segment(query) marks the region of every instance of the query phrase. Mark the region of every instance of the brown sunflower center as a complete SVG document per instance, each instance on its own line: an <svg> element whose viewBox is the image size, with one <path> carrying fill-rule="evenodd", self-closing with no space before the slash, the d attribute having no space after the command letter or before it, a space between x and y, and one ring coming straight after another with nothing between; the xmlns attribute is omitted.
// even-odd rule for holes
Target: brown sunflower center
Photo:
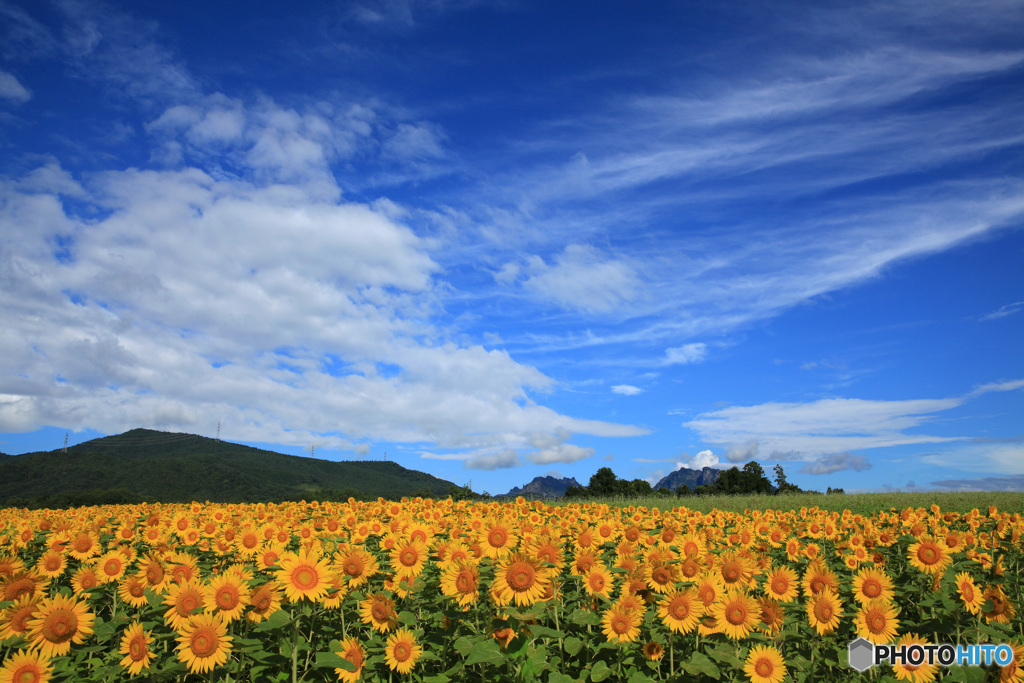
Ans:
<svg viewBox="0 0 1024 683"><path fill-rule="evenodd" d="M882 594L882 588L879 582L872 580L866 580L862 586L862 593L869 598L875 598Z"/></svg>
<svg viewBox="0 0 1024 683"><path fill-rule="evenodd" d="M940 553L938 552L936 548L929 546L922 546L918 551L918 558L923 564L928 565L936 564L939 560Z"/></svg>
<svg viewBox="0 0 1024 683"><path fill-rule="evenodd" d="M728 622L734 625L738 625L742 624L746 621L747 611L742 605L737 604L730 607L726 612L726 618Z"/></svg>
<svg viewBox="0 0 1024 683"><path fill-rule="evenodd" d="M535 579L535 572L533 567L527 563L523 562L516 562L510 566L507 575L507 581L509 586L515 591L524 591L529 589L534 585Z"/></svg>
<svg viewBox="0 0 1024 683"><path fill-rule="evenodd" d="M347 575L355 577L361 574L363 570L363 563L360 558L354 557L349 557L344 564L344 570Z"/></svg>
<svg viewBox="0 0 1024 683"><path fill-rule="evenodd" d="M688 601L681 599L675 599L669 604L668 611L671 616L676 619L679 620L685 619L691 612L691 607Z"/></svg>
<svg viewBox="0 0 1024 683"><path fill-rule="evenodd" d="M140 637L136 637L131 640L129 644L129 654L133 661L140 661L144 659L148 653L148 650L145 641Z"/></svg>
<svg viewBox="0 0 1024 683"><path fill-rule="evenodd" d="M492 546L497 548L502 547L506 544L508 538L506 532L502 529L492 529L488 535L488 543Z"/></svg>
<svg viewBox="0 0 1024 683"><path fill-rule="evenodd" d="M595 573L590 575L588 582L592 590L599 592L603 590L605 586L605 580L603 575L599 573Z"/></svg>
<svg viewBox="0 0 1024 683"><path fill-rule="evenodd" d="M145 594L144 587L139 581L134 581L128 585L128 593L135 598L142 598Z"/></svg>
<svg viewBox="0 0 1024 683"><path fill-rule="evenodd" d="M628 633L631 624L629 619L624 615L615 615L611 621L611 627L614 633L621 635Z"/></svg>
<svg viewBox="0 0 1024 683"><path fill-rule="evenodd" d="M410 645L403 641L399 641L394 645L393 652L394 659L399 662L403 662L408 661L411 656L412 652Z"/></svg>
<svg viewBox="0 0 1024 683"><path fill-rule="evenodd" d="M652 580L659 585L663 585L668 583L671 581L672 575L671 571L665 567L658 567L652 571Z"/></svg>
<svg viewBox="0 0 1024 683"><path fill-rule="evenodd" d="M183 614L189 614L199 607L199 597L195 594L190 592L181 596L179 603L179 611Z"/></svg>
<svg viewBox="0 0 1024 683"><path fill-rule="evenodd" d="M728 563L722 567L722 576L727 583L734 583L739 580L741 573L740 567L734 563Z"/></svg>
<svg viewBox="0 0 1024 683"><path fill-rule="evenodd" d="M315 569L307 565L303 565L295 569L291 575L291 580L296 587L301 590L309 590L315 588L319 581L319 577Z"/></svg>
<svg viewBox="0 0 1024 683"><path fill-rule="evenodd" d="M270 608L272 600L268 591L261 589L252 596L251 602L254 608L258 611L264 611Z"/></svg>
<svg viewBox="0 0 1024 683"><path fill-rule="evenodd" d="M224 586L216 593L216 603L220 608L225 610L233 608L239 603L239 594L232 586Z"/></svg>
<svg viewBox="0 0 1024 683"><path fill-rule="evenodd" d="M789 581L784 577L776 577L772 582L771 586L774 593L778 595L785 594L789 588Z"/></svg>
<svg viewBox="0 0 1024 683"><path fill-rule="evenodd" d="M869 630L875 634L879 634L884 631L886 624L886 620L885 616L877 612L873 612L867 616L866 620L865 620Z"/></svg>
<svg viewBox="0 0 1024 683"><path fill-rule="evenodd" d="M417 551L411 548L405 548L400 554L400 561L403 566L412 567L418 563L419 559L419 555Z"/></svg>
<svg viewBox="0 0 1024 683"><path fill-rule="evenodd" d="M814 613L819 622L828 623L832 618L833 614L833 610L831 605L828 601L820 600L815 604Z"/></svg>
<svg viewBox="0 0 1024 683"><path fill-rule="evenodd" d="M762 657L756 661L754 669L758 675L764 678L768 678L774 671L774 665L772 661L766 657Z"/></svg>
<svg viewBox="0 0 1024 683"><path fill-rule="evenodd" d="M52 612L43 623L41 633L46 640L52 643L62 643L71 639L77 631L78 625L78 619L76 614L72 610L64 609L57 609Z"/></svg>
<svg viewBox="0 0 1024 683"><path fill-rule="evenodd" d="M122 562L115 558L111 558L104 563L103 570L108 576L114 576L121 572Z"/></svg>
<svg viewBox="0 0 1024 683"><path fill-rule="evenodd" d="M388 620L390 616L390 611L391 611L387 605L376 601L371 608L371 613L374 620L379 622Z"/></svg>
<svg viewBox="0 0 1024 683"><path fill-rule="evenodd" d="M464 593L474 592L475 588L475 582L472 576L469 572L464 571L459 573L456 579L456 586L459 592Z"/></svg>
<svg viewBox="0 0 1024 683"><path fill-rule="evenodd" d="M217 651L219 642L218 636L213 629L206 627L199 627L192 635L190 642L190 648L197 658L206 658L211 656Z"/></svg>

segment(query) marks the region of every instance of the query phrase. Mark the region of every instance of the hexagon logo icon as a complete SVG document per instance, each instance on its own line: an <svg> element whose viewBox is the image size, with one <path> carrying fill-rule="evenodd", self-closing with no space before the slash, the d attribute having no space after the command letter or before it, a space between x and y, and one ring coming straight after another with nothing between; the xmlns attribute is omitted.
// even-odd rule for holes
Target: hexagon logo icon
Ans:
<svg viewBox="0 0 1024 683"><path fill-rule="evenodd" d="M859 638L849 643L848 649L850 666L860 672L865 671L873 666L874 662L873 652L875 647L867 640L863 638Z"/></svg>

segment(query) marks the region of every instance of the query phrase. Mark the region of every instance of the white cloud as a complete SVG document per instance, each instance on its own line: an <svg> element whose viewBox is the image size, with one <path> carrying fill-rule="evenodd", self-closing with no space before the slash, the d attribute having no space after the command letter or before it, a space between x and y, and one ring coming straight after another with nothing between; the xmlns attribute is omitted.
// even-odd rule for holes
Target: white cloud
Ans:
<svg viewBox="0 0 1024 683"><path fill-rule="evenodd" d="M555 259L555 265L548 265L539 257L533 257L529 262L530 275L523 285L541 299L553 302L568 309L573 309L586 313L607 313L618 310L631 302L639 295L640 279L632 266L621 259L606 258L599 250L588 245L570 244Z"/></svg>
<svg viewBox="0 0 1024 683"><path fill-rule="evenodd" d="M487 455L478 455L470 458L464 461L464 466L469 469L492 470L515 467L520 464L519 452L514 449L504 449L498 453Z"/></svg>
<svg viewBox="0 0 1024 683"><path fill-rule="evenodd" d="M676 462L676 470L684 468L696 470L700 470L706 467L714 467L720 464L719 458L710 450L705 450L699 451L696 455L686 458L685 460Z"/></svg>
<svg viewBox="0 0 1024 683"><path fill-rule="evenodd" d="M507 352L447 341L429 322L437 303L436 275L440 268L430 254L431 243L392 217L363 204L329 202L307 184L268 184L214 177L197 169L110 172L90 179L88 193L61 168L49 165L23 179L0 186L0 307L7 322L0 331L0 431L26 431L50 424L113 433L144 426L212 433L221 420L225 439L356 449L355 441L424 442L463 452L473 466L507 466L513 462L506 449L534 447L527 457L535 463L574 462L594 452L565 442L569 434L626 435L647 433L638 427L569 417L533 402L528 392L549 390L554 382L536 369L516 362ZM56 193L75 191L97 217L86 221L66 212Z"/></svg>
<svg viewBox="0 0 1024 683"><path fill-rule="evenodd" d="M703 361L706 356L706 345L703 343L692 343L677 347L666 349L664 363L668 365L697 363Z"/></svg>
<svg viewBox="0 0 1024 683"><path fill-rule="evenodd" d="M1004 305L995 311L982 317L982 320L993 320L1007 317L1024 310L1024 301L1019 301L1013 303Z"/></svg>
<svg viewBox="0 0 1024 683"><path fill-rule="evenodd" d="M17 104L22 104L30 100L32 96L30 91L22 85L18 79L12 74L4 70L0 70L0 99L5 99Z"/></svg>
<svg viewBox="0 0 1024 683"><path fill-rule="evenodd" d="M747 407L735 406L702 414L684 425L697 431L706 442L720 444L729 448L727 455L731 461L746 460L760 452L798 452L806 459L839 452L911 444L936 443L959 440L961 437L942 437L905 433L910 429L924 424L937 413L962 405L964 398L895 401L873 401L857 399L827 399L809 403L769 403Z"/></svg>
<svg viewBox="0 0 1024 683"><path fill-rule="evenodd" d="M613 393L629 396L637 395L643 392L643 389L630 385L616 385L611 387Z"/></svg>
<svg viewBox="0 0 1024 683"><path fill-rule="evenodd" d="M846 470L864 471L871 468L871 463L864 456L843 452L845 453L835 453L822 456L802 467L799 472L803 474L821 475Z"/></svg>

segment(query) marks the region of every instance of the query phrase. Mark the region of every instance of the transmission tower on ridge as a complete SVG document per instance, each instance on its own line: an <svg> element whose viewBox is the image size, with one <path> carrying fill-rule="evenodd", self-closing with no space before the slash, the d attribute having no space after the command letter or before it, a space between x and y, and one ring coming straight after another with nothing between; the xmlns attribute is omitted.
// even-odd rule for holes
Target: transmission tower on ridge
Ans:
<svg viewBox="0 0 1024 683"><path fill-rule="evenodd" d="M216 439L218 441L220 441L220 439L221 421L218 421Z"/></svg>
<svg viewBox="0 0 1024 683"><path fill-rule="evenodd" d="M64 455L65 454L67 453L68 437L68 433L66 432L62 451Z"/></svg>

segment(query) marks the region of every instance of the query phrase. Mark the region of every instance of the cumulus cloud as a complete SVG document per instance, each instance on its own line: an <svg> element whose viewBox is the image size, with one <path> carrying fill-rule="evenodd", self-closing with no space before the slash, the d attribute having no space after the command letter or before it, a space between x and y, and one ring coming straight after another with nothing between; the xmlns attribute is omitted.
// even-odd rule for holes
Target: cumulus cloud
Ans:
<svg viewBox="0 0 1024 683"><path fill-rule="evenodd" d="M637 395L643 392L643 389L630 385L616 385L611 387L613 393L629 396Z"/></svg>
<svg viewBox="0 0 1024 683"><path fill-rule="evenodd" d="M706 467L714 467L720 463L719 458L710 450L702 450L695 455L690 457L688 461L676 463L676 469L686 468L696 470L700 470Z"/></svg>
<svg viewBox="0 0 1024 683"><path fill-rule="evenodd" d="M847 470L864 471L871 468L871 464L864 456L844 452L830 454L820 457L814 461L803 466L799 471L802 474L822 475Z"/></svg>
<svg viewBox="0 0 1024 683"><path fill-rule="evenodd" d="M503 449L497 453L485 455L478 455L470 458L464 461L464 467L469 469L492 470L515 467L520 464L519 452L514 449Z"/></svg>
<svg viewBox="0 0 1024 683"><path fill-rule="evenodd" d="M624 260L605 257L598 249L588 245L570 244L555 259L554 265L549 265L536 255L527 262L530 274L524 284L526 288L540 298L566 308L588 313L607 313L620 309L635 299L639 295L640 279L633 267Z"/></svg>
<svg viewBox="0 0 1024 683"><path fill-rule="evenodd" d="M0 187L0 307L7 322L0 331L0 431L20 432L51 424L114 433L142 425L212 434L219 420L228 439L351 449L372 440L431 443L475 457L470 467L511 466L515 461L506 449L529 448L533 463L574 462L594 453L567 442L568 433L626 435L646 433L633 426L572 418L533 402L529 393L551 390L553 381L533 367L516 362L506 351L441 340L429 321L438 304L437 265L428 242L394 216L369 205L326 198L312 183L267 183L209 174L196 168L110 171L81 183L53 163ZM84 220L60 201L60 194L75 193L90 217ZM552 437L540 446L538 434Z"/></svg>
<svg viewBox="0 0 1024 683"><path fill-rule="evenodd" d="M698 363L704 360L706 356L706 345L703 343L692 343L677 347L666 349L664 360L665 365Z"/></svg>

